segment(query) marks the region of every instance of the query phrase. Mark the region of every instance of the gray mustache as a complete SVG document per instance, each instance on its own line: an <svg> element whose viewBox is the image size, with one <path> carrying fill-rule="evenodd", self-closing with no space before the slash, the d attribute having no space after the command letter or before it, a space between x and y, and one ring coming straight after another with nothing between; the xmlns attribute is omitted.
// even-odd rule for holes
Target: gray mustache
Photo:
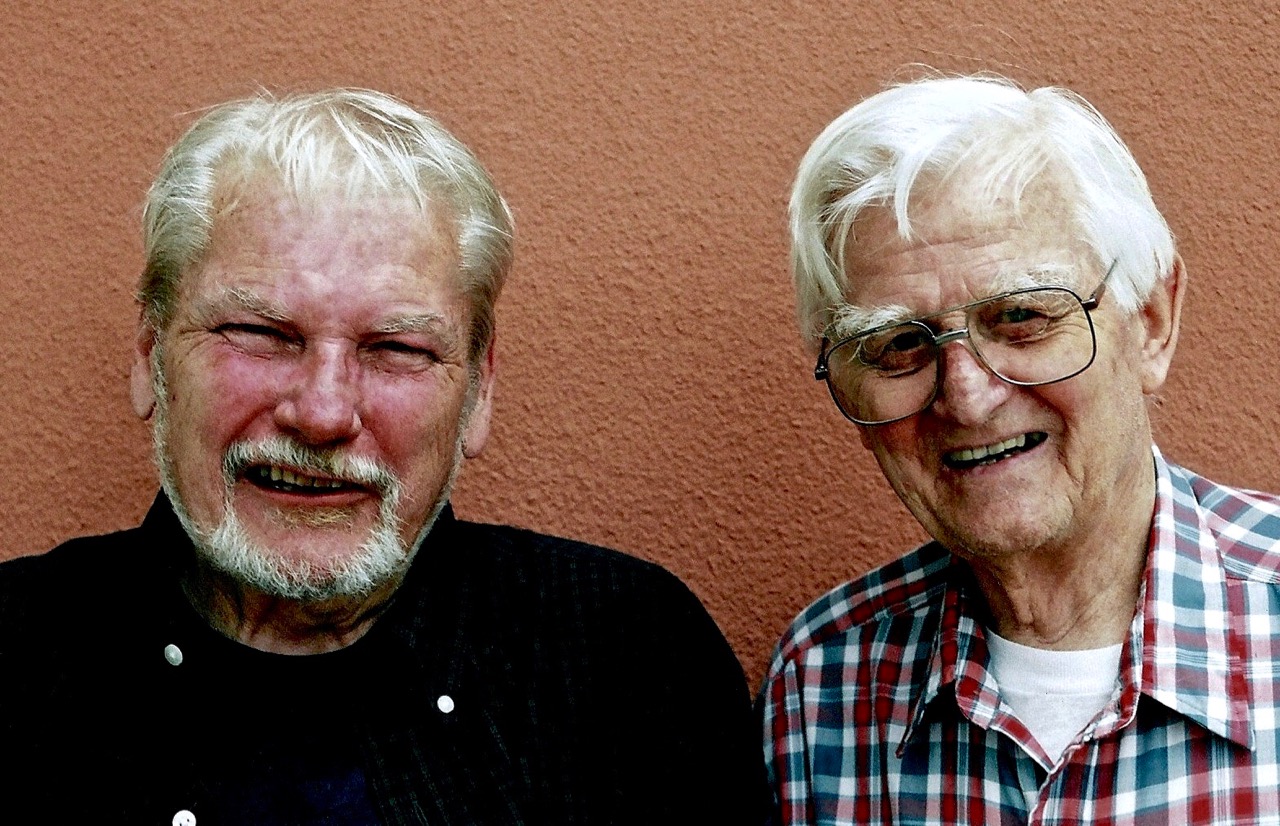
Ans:
<svg viewBox="0 0 1280 826"><path fill-rule="evenodd" d="M400 484L395 475L380 463L367 458L350 456L333 449L309 446L285 437L274 437L254 442L242 441L230 446L223 457L222 470L224 478L229 487L248 468L257 465L274 465L287 466L305 474L330 477L372 488L385 496L399 492Z"/></svg>

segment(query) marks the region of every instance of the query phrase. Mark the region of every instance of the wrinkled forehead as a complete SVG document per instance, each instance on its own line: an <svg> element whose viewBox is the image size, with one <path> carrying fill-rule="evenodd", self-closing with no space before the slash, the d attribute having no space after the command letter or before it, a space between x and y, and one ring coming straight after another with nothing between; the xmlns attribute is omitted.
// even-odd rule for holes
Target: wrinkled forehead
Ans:
<svg viewBox="0 0 1280 826"><path fill-rule="evenodd" d="M1055 166L1044 167L1027 179L1002 176L996 159L973 159L946 173L925 171L915 178L909 191L896 193L859 211L852 219L842 252L855 266L860 256L870 260L906 246L923 247L977 237L986 232L1016 228L1035 229L1057 240L1062 234L1082 235L1076 207L1080 199L1079 187L1067 172Z"/></svg>
<svg viewBox="0 0 1280 826"><path fill-rule="evenodd" d="M369 302L395 294L400 302L427 301L443 292L465 293L454 228L442 211L429 209L424 211L410 198L384 195L357 199L340 193L331 197L299 198L273 181L260 179L219 192L206 242L195 259L183 269L176 295L189 308L198 296L226 295L247 309L245 297L251 289L260 304L279 289L296 289L300 284L325 282L334 289L345 282ZM280 312L262 313L275 318Z"/></svg>
<svg viewBox="0 0 1280 826"><path fill-rule="evenodd" d="M456 261L458 254L458 233L452 209L439 199L420 201L409 194L374 190L365 191L349 189L338 183L299 189L275 175L260 171L249 174L228 176L220 179L214 191L205 255L217 244L238 244L291 231L302 232L314 226L335 225L354 230L353 235L358 240L360 227L369 227L368 242L372 245L378 243L380 228L397 225L405 235L400 240L412 239L429 244L434 253Z"/></svg>
<svg viewBox="0 0 1280 826"><path fill-rule="evenodd" d="M1070 187L1054 176L1044 175L1019 191L991 194L978 177L959 175L914 194L905 215L892 204L865 208L854 220L843 251L845 291L830 307L828 336L853 334L874 326L932 314L1009 291L1040 286L1063 286L1077 290L1087 287L1097 263L1071 209Z"/></svg>
<svg viewBox="0 0 1280 826"><path fill-rule="evenodd" d="M1047 261L1025 266L1015 264L1002 267L983 285L967 290L968 297L954 304L934 306L916 301L909 303L882 302L863 305L841 302L832 308L831 318L825 336L828 340L842 339L858 335L876 328L920 319L941 317L977 302L1012 292L1040 287L1066 287L1078 292L1082 276L1081 268L1070 263L1058 261Z"/></svg>

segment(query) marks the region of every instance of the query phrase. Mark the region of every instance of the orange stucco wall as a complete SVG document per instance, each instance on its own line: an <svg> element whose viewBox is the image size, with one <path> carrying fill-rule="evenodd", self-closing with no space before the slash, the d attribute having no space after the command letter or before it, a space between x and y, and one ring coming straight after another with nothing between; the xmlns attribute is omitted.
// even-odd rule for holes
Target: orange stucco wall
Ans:
<svg viewBox="0 0 1280 826"><path fill-rule="evenodd" d="M147 0L7 0L0 14L0 289L1 557L39 552L70 535L122 528L138 521L155 489L146 429L128 412L126 368L136 313L131 294L140 263L137 204L162 152L191 119L183 113L254 89L362 85L388 90L436 112L485 159L518 214L519 261L499 311L501 371L495 435L485 456L468 466L454 502L466 517L515 523L620 547L670 566L706 600L756 682L775 638L792 615L819 593L916 543L921 536L810 372L793 327L784 225L785 198L795 164L810 140L836 114L914 62L951 70L998 70L1028 83L1069 85L1093 101L1130 141L1174 230L1193 279L1179 356L1155 419L1160 442L1172 457L1230 483L1280 490L1278 271L1280 264L1280 20L1274 0L803 2L799 0L326 2L154 2Z"/></svg>

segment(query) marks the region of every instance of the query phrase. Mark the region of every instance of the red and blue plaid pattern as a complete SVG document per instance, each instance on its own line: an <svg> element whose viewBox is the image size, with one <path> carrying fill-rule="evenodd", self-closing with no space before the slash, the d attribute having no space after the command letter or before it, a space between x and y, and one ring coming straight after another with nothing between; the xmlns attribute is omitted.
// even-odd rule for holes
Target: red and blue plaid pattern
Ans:
<svg viewBox="0 0 1280 826"><path fill-rule="evenodd" d="M978 594L964 566L934 542L824 596L802 613L779 644L762 691L766 758L782 824L1280 824L1280 497L1223 487L1167 462L1154 450L1158 486L1148 567L1113 699L1054 763L1007 708L987 667L987 645L977 619Z"/></svg>

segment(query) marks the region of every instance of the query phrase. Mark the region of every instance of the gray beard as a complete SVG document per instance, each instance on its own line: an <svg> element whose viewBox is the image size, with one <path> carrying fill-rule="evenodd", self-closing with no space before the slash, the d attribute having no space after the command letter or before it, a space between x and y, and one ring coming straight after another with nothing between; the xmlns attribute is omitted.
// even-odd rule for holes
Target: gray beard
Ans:
<svg viewBox="0 0 1280 826"><path fill-rule="evenodd" d="M427 519L409 548L400 539L401 522L396 512L403 488L397 477L374 461L343 456L335 450L316 449L282 437L253 443L239 442L230 447L223 461L223 518L212 530L201 526L193 519L179 489L168 444L169 426L167 386L161 365L161 349L157 343L151 356L155 406L152 433L155 458L162 488L201 560L245 587L269 596L302 603L366 597L381 586L401 577L447 502L463 460L461 425L469 414L470 404L464 409L449 475ZM292 559L250 538L234 508L232 492L240 471L250 463L263 462L293 466L305 473L335 476L372 487L380 493L379 519L365 539L353 553L322 566L305 559ZM299 523L315 529L346 523L342 516L329 514L315 519L299 519Z"/></svg>

